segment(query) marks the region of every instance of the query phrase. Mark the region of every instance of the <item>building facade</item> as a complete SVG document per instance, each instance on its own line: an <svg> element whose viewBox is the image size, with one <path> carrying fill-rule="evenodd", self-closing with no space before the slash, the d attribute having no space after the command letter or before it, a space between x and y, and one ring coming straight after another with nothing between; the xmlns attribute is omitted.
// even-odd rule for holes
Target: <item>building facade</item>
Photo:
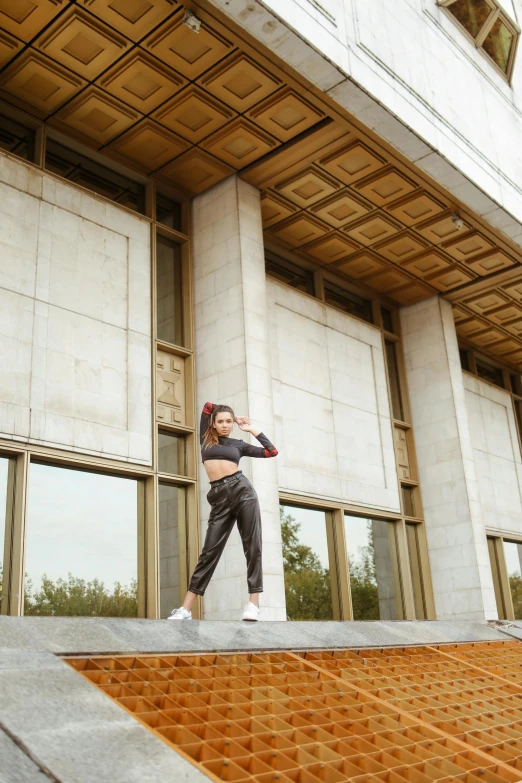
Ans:
<svg viewBox="0 0 522 783"><path fill-rule="evenodd" d="M206 529L208 483L199 458L199 412L206 400L230 404L262 428L279 448L278 460L252 460L241 467L257 488L263 516L264 575L263 619L522 619L522 252L521 61L517 54L521 0L223 0L135 0L38 0L25 4L8 0L0 8L0 490L1 614L92 614L165 618L183 597ZM196 617L235 620L246 599L246 569L239 535L234 530Z"/></svg>

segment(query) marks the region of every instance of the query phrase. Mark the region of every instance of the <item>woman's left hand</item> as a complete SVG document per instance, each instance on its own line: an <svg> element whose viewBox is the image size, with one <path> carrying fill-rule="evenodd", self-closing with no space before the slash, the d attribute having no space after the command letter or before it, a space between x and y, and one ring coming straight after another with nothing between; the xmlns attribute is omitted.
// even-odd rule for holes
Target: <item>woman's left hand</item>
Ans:
<svg viewBox="0 0 522 783"><path fill-rule="evenodd" d="M241 421L238 421L238 425L241 430L245 432L252 432L254 428L249 418L245 417L241 417Z"/></svg>
<svg viewBox="0 0 522 783"><path fill-rule="evenodd" d="M243 429L243 425L250 425L250 421L249 417L245 416L235 416L235 421L241 429Z"/></svg>

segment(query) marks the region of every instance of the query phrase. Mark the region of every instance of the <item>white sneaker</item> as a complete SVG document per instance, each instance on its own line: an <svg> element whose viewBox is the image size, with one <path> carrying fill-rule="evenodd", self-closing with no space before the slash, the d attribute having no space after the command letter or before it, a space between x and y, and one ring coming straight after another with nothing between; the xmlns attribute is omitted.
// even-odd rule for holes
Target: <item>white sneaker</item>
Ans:
<svg viewBox="0 0 522 783"><path fill-rule="evenodd" d="M183 607L179 607L179 608L172 610L171 615L166 619L171 620L192 620L192 616L191 611L187 610Z"/></svg>
<svg viewBox="0 0 522 783"><path fill-rule="evenodd" d="M250 602L248 602L244 609L243 614L241 619L244 621L259 621L259 611L260 613L259 607Z"/></svg>

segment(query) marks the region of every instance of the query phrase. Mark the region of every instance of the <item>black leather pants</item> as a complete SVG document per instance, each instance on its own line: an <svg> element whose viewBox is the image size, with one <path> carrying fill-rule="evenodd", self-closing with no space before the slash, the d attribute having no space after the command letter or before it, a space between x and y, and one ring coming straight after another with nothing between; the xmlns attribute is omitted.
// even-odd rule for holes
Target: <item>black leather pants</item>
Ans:
<svg viewBox="0 0 522 783"><path fill-rule="evenodd" d="M241 538L247 563L247 579L249 593L263 592L262 575L262 549L261 518L258 497L251 484L241 471L232 475L211 483L211 487L207 496L211 509L204 545L189 586L190 591L199 595L203 595L215 570L236 520Z"/></svg>

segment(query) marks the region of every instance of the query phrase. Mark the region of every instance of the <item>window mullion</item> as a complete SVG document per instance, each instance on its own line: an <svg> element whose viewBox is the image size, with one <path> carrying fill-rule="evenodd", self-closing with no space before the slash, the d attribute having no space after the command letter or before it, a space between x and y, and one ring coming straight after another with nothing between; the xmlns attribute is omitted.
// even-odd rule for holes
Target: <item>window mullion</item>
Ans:
<svg viewBox="0 0 522 783"><path fill-rule="evenodd" d="M487 36L500 15L500 9L496 8L494 11L493 9L480 31L477 35L475 39L475 43L477 48L481 47Z"/></svg>

